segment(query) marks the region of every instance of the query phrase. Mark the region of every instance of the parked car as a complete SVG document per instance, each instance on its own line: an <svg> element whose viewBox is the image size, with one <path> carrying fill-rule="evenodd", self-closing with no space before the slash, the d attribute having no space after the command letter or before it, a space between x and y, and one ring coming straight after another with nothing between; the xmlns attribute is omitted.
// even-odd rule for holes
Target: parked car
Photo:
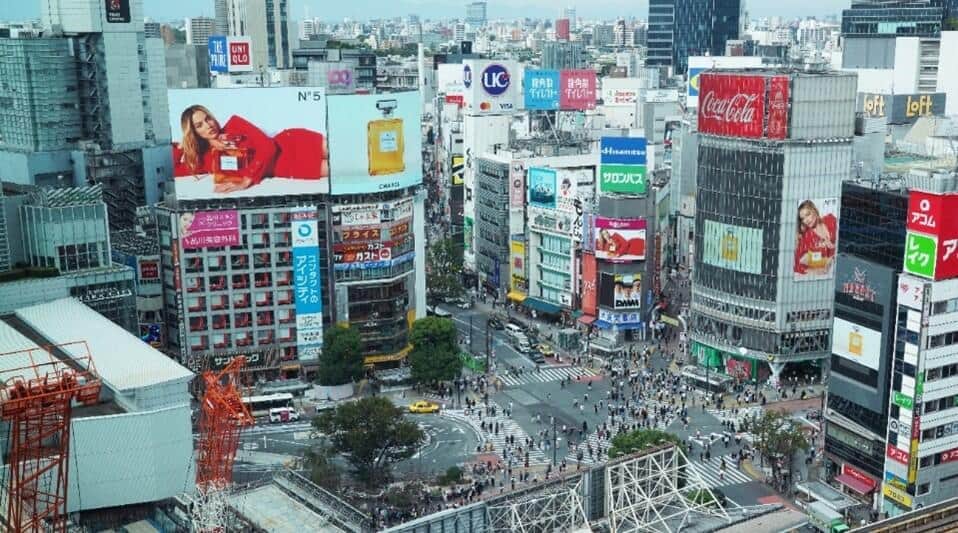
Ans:
<svg viewBox="0 0 958 533"><path fill-rule="evenodd" d="M495 317L491 317L488 321L488 326L494 330L503 330L505 326L499 318Z"/></svg>
<svg viewBox="0 0 958 533"><path fill-rule="evenodd" d="M296 409L291 407L280 407L276 408L271 408L269 412L269 419L270 423L288 422L299 421L300 416Z"/></svg>
<svg viewBox="0 0 958 533"><path fill-rule="evenodd" d="M435 403L423 400L420 400L410 404L408 408L410 413L421 414L435 413L440 410L440 406Z"/></svg>

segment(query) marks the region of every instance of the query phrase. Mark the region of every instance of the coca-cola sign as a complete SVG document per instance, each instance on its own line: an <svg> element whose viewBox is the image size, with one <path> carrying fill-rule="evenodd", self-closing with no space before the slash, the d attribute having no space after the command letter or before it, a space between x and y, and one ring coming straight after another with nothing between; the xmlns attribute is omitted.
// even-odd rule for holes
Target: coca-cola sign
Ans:
<svg viewBox="0 0 958 533"><path fill-rule="evenodd" d="M700 101L698 119L699 132L726 136L760 138L764 135L766 78L761 76L731 75L724 75L712 73L703 73L700 77Z"/></svg>
<svg viewBox="0 0 958 533"><path fill-rule="evenodd" d="M766 136L770 139L783 139L787 138L788 120L789 90L789 78L786 76L776 76L771 78L769 83L768 110L768 122L766 130Z"/></svg>

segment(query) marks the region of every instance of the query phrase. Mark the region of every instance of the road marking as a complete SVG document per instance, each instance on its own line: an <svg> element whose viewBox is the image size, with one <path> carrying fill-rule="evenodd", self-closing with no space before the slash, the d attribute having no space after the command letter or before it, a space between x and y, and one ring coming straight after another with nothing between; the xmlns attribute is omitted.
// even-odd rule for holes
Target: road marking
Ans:
<svg viewBox="0 0 958 533"><path fill-rule="evenodd" d="M305 431L298 431L300 432L295 432L293 433L293 437L294 441L306 440L310 440L311 432Z"/></svg>

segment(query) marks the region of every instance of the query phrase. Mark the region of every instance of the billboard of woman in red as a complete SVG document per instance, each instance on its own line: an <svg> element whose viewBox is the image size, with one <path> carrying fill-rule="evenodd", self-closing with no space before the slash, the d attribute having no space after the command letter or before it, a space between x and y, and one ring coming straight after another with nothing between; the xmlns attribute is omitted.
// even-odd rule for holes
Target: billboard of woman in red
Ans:
<svg viewBox="0 0 958 533"><path fill-rule="evenodd" d="M303 102L295 90L276 88L272 89L189 90L169 91L171 115L172 150L177 198L184 199L317 193L329 192L329 170L328 138L325 132L325 103ZM320 99L325 97L319 89Z"/></svg>
<svg viewBox="0 0 958 533"><path fill-rule="evenodd" d="M834 198L829 199L805 200L800 203L797 210L797 238L793 268L795 279L800 281L811 280L828 279L832 277L837 249L837 217L838 201Z"/></svg>

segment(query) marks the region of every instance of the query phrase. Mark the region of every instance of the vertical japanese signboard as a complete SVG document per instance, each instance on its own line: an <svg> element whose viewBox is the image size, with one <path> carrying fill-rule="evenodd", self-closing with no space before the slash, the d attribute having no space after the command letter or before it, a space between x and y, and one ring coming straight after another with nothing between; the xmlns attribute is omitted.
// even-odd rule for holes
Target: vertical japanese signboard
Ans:
<svg viewBox="0 0 958 533"><path fill-rule="evenodd" d="M938 194L915 190L911 190L909 197L909 206L906 224L907 231L906 236L904 264L904 271L919 276L936 280L948 279L958 276L958 227L958 220L951 214L958 205L958 194Z"/></svg>
<svg viewBox="0 0 958 533"><path fill-rule="evenodd" d="M520 160L515 160L510 166L510 207L515 208L522 208L525 204L525 184L526 180L524 163Z"/></svg>
<svg viewBox="0 0 958 533"><path fill-rule="evenodd" d="M293 241L293 261L298 354L301 361L317 360L322 347L323 333L321 268L319 257L318 225L316 207L294 209L291 214Z"/></svg>
<svg viewBox="0 0 958 533"><path fill-rule="evenodd" d="M524 71L524 107L528 110L555 110L559 108L559 97L560 75L558 70L530 70Z"/></svg>
<svg viewBox="0 0 958 533"><path fill-rule="evenodd" d="M563 110L585 110L594 109L596 102L597 86L596 71L589 69L569 69L560 71L559 107Z"/></svg>
<svg viewBox="0 0 958 533"><path fill-rule="evenodd" d="M768 121L766 129L766 136L770 139L786 139L788 131L789 78L786 76L774 76L769 80L768 103Z"/></svg>

